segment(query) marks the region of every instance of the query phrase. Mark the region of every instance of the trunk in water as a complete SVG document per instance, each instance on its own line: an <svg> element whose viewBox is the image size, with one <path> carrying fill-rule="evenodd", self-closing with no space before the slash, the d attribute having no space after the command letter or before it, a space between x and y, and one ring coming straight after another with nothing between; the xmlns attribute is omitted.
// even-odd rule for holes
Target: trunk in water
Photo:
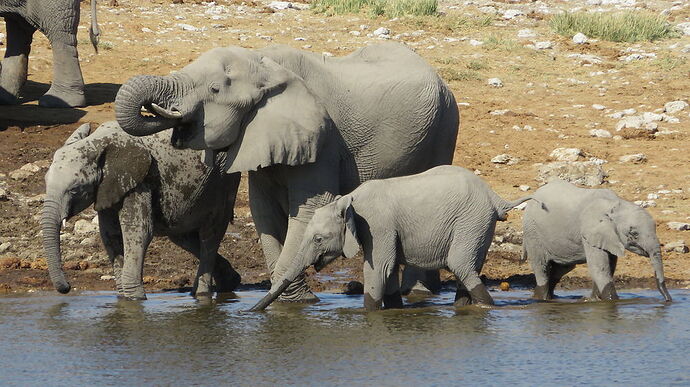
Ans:
<svg viewBox="0 0 690 387"><path fill-rule="evenodd" d="M183 93L183 88L179 80L172 77L148 76L143 75L130 78L118 91L115 102L116 119L124 131L132 135L139 136L150 135L175 126L180 121L169 117L181 116L178 112L170 111L166 114L159 114L163 109L159 105L170 108L172 101L179 100ZM150 111L157 113L157 117L142 116L141 107L145 107ZM152 104L156 105L156 109L152 109Z"/></svg>
<svg viewBox="0 0 690 387"><path fill-rule="evenodd" d="M650 257L651 261L655 274L658 289L661 294L664 298L666 302L671 302L672 299L666 287L662 260L660 251L656 250Z"/></svg>
<svg viewBox="0 0 690 387"><path fill-rule="evenodd" d="M65 294L69 292L71 287L64 274L61 263L60 234L61 224L62 220L60 206L58 202L52 200L46 199L44 205L41 223L43 235L43 244L51 280L57 290L61 293Z"/></svg>
<svg viewBox="0 0 690 387"><path fill-rule="evenodd" d="M279 280L275 281L267 294L248 311L261 311L263 310L280 296L294 280L312 264L312 260L303 264L300 262L303 262L305 257L304 250L302 247L296 255L292 265L286 270L282 268L276 267L274 272L280 275ZM311 256L308 253L307 256Z"/></svg>

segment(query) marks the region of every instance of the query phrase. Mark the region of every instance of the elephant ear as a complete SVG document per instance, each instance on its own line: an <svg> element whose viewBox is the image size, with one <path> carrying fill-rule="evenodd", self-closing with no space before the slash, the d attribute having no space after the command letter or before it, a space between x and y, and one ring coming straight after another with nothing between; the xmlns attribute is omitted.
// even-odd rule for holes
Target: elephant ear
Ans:
<svg viewBox="0 0 690 387"><path fill-rule="evenodd" d="M89 135L90 131L90 123L85 123L78 127L68 138L65 142L64 145L65 146L72 144L80 140L85 138Z"/></svg>
<svg viewBox="0 0 690 387"><path fill-rule="evenodd" d="M98 187L96 196L95 207L97 211L112 207L116 203L122 200L127 193L143 182L144 179L148 173L151 165L151 156L148 150L136 144L132 141L128 141L123 144L113 143L106 146L102 155L102 180Z"/></svg>
<svg viewBox="0 0 690 387"><path fill-rule="evenodd" d="M333 128L332 122L325 109L308 89L302 79L265 56L258 65L257 73L261 73L260 89L263 97L245 119L244 127L240 136L227 151L226 171L230 173L255 170L277 164L291 165L292 166L315 162L319 148L326 136L326 132Z"/></svg>
<svg viewBox="0 0 690 387"><path fill-rule="evenodd" d="M619 237L616 231L616 226L607 211L600 216L588 216L581 222L582 231L581 231L583 242L591 246L608 252L616 256L624 256L624 246Z"/></svg>
<svg viewBox="0 0 690 387"><path fill-rule="evenodd" d="M336 199L336 209L344 220L345 226L345 232L343 250L343 255L347 258L353 258L359 251L360 245L356 235L356 228L354 216L355 215L352 203L352 195L346 195Z"/></svg>

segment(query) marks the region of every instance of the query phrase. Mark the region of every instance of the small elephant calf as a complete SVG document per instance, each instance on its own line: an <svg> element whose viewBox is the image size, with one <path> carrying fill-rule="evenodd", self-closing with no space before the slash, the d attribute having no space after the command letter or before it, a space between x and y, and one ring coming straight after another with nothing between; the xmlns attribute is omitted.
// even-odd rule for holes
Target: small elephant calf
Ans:
<svg viewBox="0 0 690 387"><path fill-rule="evenodd" d="M211 276L215 281L217 291L231 291L240 283L240 276L217 251L229 223L233 217L233 208L240 179L240 173L226 174L216 165L224 163L220 154L214 166L208 166L202 160L202 151L173 149L169 131L147 137L138 138L125 133L114 120L103 124L89 135L89 124L81 125L55 153L52 163L46 175L46 195L42 217L43 241L51 279L57 290L62 293L70 292L70 286L61 270L60 224L93 204L98 213L101 238L114 268L118 295L131 299L145 299L142 277L144 255L154 235L166 236L174 243L198 257L200 262L194 289L197 295L210 292Z"/></svg>
<svg viewBox="0 0 690 387"><path fill-rule="evenodd" d="M618 298L613 281L617 260L627 250L646 257L650 257L655 273L658 289L667 302L672 300L665 284L660 244L656 234L656 223L647 211L632 203L622 199L609 189L585 189L561 180L554 180L538 189L532 197L542 205L527 204L523 220L524 233L523 258L528 260L534 272L537 283L533 298L546 300L554 298L554 288L563 276L572 270L576 264L587 263L593 282L592 299L612 300Z"/></svg>
<svg viewBox="0 0 690 387"><path fill-rule="evenodd" d="M405 264L428 270L447 268L456 275L458 282L456 305L472 303L494 304L492 299L479 277L488 249L492 241L497 220L506 220L507 211L532 197L525 197L512 202L504 201L482 180L472 172L457 166L440 166L416 175L366 182L352 192L317 210L308 225L298 253L288 267L276 267L280 280L273 285L269 292L252 310L264 310L301 273L312 264L318 270L339 256L352 257L362 248L364 252L364 305L367 310L402 307L398 275L398 264Z"/></svg>

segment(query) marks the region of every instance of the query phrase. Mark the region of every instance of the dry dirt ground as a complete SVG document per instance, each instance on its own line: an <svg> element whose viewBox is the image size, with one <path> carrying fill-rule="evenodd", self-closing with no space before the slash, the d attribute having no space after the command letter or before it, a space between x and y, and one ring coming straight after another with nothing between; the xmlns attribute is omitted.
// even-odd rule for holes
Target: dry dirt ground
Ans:
<svg viewBox="0 0 690 387"><path fill-rule="evenodd" d="M664 11L672 25L689 21L690 7L683 2L659 1L637 2L635 7L626 7L629 1L604 1L602 6L585 5L586 1L441 1L439 17L369 18L366 13L328 17L314 13L299 4L294 8L272 11L264 1L230 1L172 4L170 0L119 0L119 7L99 2L99 17L102 33L100 54L95 54L87 39L88 5L83 3L78 45L90 106L78 109L40 109L35 100L50 86L52 55L46 37L36 33L30 59L30 71L21 106L0 106L0 110L0 185L8 196L0 201L0 292L50 288L41 247L38 222L45 170L53 153L75 127L86 121L96 125L114 118L113 101L119 85L136 74L166 74L182 67L212 47L234 45L256 48L278 43L329 55L345 55L359 47L387 38L405 43L436 67L452 88L461 109L461 125L454 163L479 172L501 196L510 199L525 195L520 185L538 188L538 167L550 161L551 150L562 147L582 149L581 161L593 157L608 161L602 166L609 176L604 184L629 200L651 200L656 204L648 209L657 221L659 238L664 244L690 238L690 231L671 231L666 222L690 222L690 108L673 114L678 122L658 121L659 136L646 131L614 130L619 120L608 115L631 108L638 112L662 112L667 101L690 101L690 36L636 44L599 41L577 44L550 31L548 20L553 13L584 7L611 11L646 8L653 13ZM96 233L77 234L73 228L77 219L92 219L96 214L90 210L69 221L64 230L63 254L70 281L79 289L113 289L110 267ZM256 284L268 279L247 204L246 187L243 183L234 224L229 229L221 251L242 274L244 284ZM512 211L509 221L500 224L495 251L491 251L483 272L492 282L506 280L514 286L529 286L533 280L527 264L519 261L521 211ZM146 259L145 280L148 291L189 286L196 265L194 259L162 238L153 242ZM321 290L339 290L347 279L361 279L361 261L340 259L322 274L309 276L313 284ZM652 286L652 270L646 258L627 253L617 266L618 287ZM690 286L690 253L665 252L665 268L671 287ZM575 269L562 283L567 287L590 287L586 266ZM642 163L619 163L620 156L639 153L647 156ZM12 178L10 173L31 162L40 170ZM499 154L507 154L518 162L498 165L490 161ZM591 129L606 129L616 138L600 138L589 135ZM526 46L539 42L550 42L552 48L537 50ZM656 55L630 61L619 59L635 53ZM523 14L512 18L504 17L505 10L519 10ZM391 31L380 38L372 34L381 26ZM503 87L489 86L488 78L500 78Z"/></svg>

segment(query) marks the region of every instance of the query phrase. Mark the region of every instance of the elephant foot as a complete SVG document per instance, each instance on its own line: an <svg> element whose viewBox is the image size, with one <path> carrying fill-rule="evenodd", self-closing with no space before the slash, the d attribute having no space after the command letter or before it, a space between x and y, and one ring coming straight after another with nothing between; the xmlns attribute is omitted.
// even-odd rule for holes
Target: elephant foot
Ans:
<svg viewBox="0 0 690 387"><path fill-rule="evenodd" d="M546 301L551 300L552 296L551 298L549 291L549 286L547 285L537 285L534 289L533 299Z"/></svg>
<svg viewBox="0 0 690 387"><path fill-rule="evenodd" d="M14 95L9 92L2 87L0 85L0 105L14 105L19 103L17 96Z"/></svg>
<svg viewBox="0 0 690 387"><path fill-rule="evenodd" d="M217 262L213 277L215 285L215 291L219 293L226 293L233 292L241 283L241 278L240 274L236 271L224 260L226 264L221 266Z"/></svg>
<svg viewBox="0 0 690 387"><path fill-rule="evenodd" d="M282 293L282 295L276 300L280 302L303 303L315 303L319 301L318 297L312 293L308 286L303 280L299 282L293 283Z"/></svg>
<svg viewBox="0 0 690 387"><path fill-rule="evenodd" d="M118 296L118 298L121 298L132 301L142 301L147 299L146 295L137 295L133 296L121 296L123 297Z"/></svg>
<svg viewBox="0 0 690 387"><path fill-rule="evenodd" d="M402 297L399 291L389 295L384 293L383 300L383 307L386 309L403 309L403 302Z"/></svg>
<svg viewBox="0 0 690 387"><path fill-rule="evenodd" d="M463 287L457 289L454 304L454 306L459 307L466 306L471 304L471 297L469 291Z"/></svg>
<svg viewBox="0 0 690 387"><path fill-rule="evenodd" d="M39 105L48 108L59 108L82 107L86 106L86 100L83 91L77 91L73 90L63 91L58 90L53 86L50 90L39 99Z"/></svg>
<svg viewBox="0 0 690 387"><path fill-rule="evenodd" d="M212 292L196 292L196 293L192 295L196 298L212 298L213 294Z"/></svg>
<svg viewBox="0 0 690 387"><path fill-rule="evenodd" d="M382 300L377 300L373 299L370 294L366 293L364 295L364 306L367 311L371 311L380 310L382 309Z"/></svg>

